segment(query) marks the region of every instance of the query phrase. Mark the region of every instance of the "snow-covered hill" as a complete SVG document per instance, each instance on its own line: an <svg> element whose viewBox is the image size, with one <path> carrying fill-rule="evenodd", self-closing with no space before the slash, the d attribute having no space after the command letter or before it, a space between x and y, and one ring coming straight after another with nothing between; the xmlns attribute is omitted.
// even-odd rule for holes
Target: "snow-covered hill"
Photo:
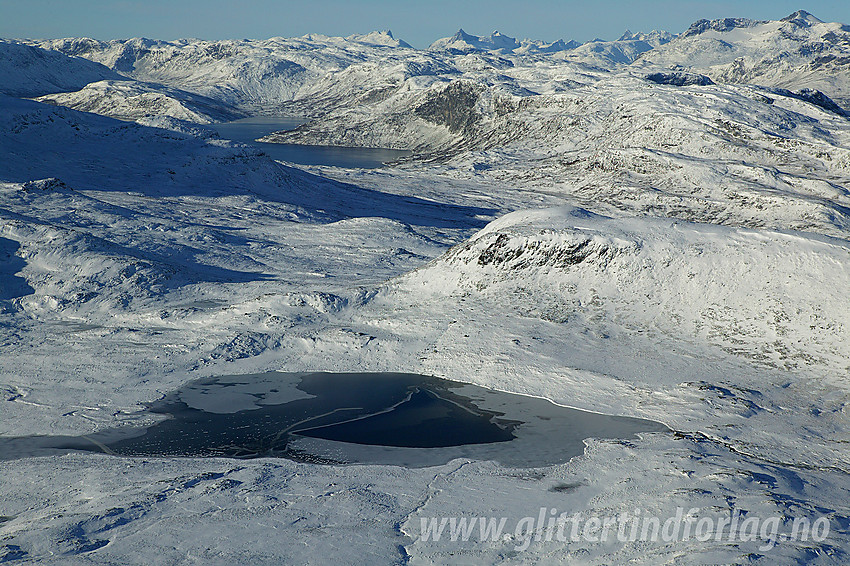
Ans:
<svg viewBox="0 0 850 566"><path fill-rule="evenodd" d="M203 96L164 86L128 80L114 81L93 81L77 92L52 94L39 97L38 101L64 106L78 110L126 120L136 120L148 116L165 116L185 121L201 124L233 120L246 117L245 113L225 104Z"/></svg>
<svg viewBox="0 0 850 566"><path fill-rule="evenodd" d="M581 322L589 326L613 324L636 332L654 330L677 340L708 343L767 366L810 371L825 376L842 377L850 351L850 336L844 330L850 319L850 306L841 293L812 293L810 289L826 281L837 289L850 289L850 247L844 239L814 238L799 233L719 227L715 225L642 218L608 218L570 207L512 213L497 220L438 260L402 279L402 288L440 294L480 293L499 303L499 309L511 309L560 324L592 315L598 320Z"/></svg>
<svg viewBox="0 0 850 566"><path fill-rule="evenodd" d="M80 89L90 82L121 78L118 74L103 65L78 57L64 55L53 50L38 48L10 40L0 40L0 93L20 97L33 97L47 94Z"/></svg>

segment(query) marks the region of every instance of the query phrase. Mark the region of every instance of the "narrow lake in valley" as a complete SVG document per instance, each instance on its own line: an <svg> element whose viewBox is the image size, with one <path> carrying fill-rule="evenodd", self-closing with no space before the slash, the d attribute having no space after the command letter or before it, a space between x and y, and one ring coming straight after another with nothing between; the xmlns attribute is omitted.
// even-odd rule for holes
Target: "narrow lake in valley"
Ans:
<svg viewBox="0 0 850 566"><path fill-rule="evenodd" d="M251 117L230 122L214 124L210 125L222 138L258 147L274 159L304 165L320 165L350 168L380 168L386 163L411 154L410 151L385 149L269 143L256 141L258 139L274 132L292 130L307 121L300 118Z"/></svg>

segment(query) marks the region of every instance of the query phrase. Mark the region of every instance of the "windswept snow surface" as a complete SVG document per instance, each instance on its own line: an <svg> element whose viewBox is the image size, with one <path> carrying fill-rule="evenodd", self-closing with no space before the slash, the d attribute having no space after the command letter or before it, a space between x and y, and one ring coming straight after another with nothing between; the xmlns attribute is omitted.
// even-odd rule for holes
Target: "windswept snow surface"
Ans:
<svg viewBox="0 0 850 566"><path fill-rule="evenodd" d="M153 423L142 407L196 378L274 371L412 372L536 396L581 409L658 420L674 430L627 441L588 439L585 454L562 465L532 469L462 459L424 470L385 466L326 466L282 460L123 458L91 453L0 461L0 562L15 564L353 563L842 564L850 560L850 332L850 195L850 122L840 109L843 75L799 50L782 63L783 80L761 82L757 73L729 81L710 49L684 49L697 39L751 54L755 44L838 35L843 28L798 12L782 22L703 21L679 36L626 33L618 42L658 42L633 63L573 54L578 50L505 49L506 35L487 39L499 48L413 50L388 34L225 42L73 39L31 42L63 60L85 56L138 83L101 75L62 87L98 113L117 113L120 86L168 95L175 104L132 122L0 94L0 435L75 435ZM295 167L212 135L185 92L258 113L310 108L315 120L278 140L417 148L425 154L382 170ZM583 521L639 514L667 520L683 509L695 519L731 516L776 520L775 540L761 531L649 541L580 537L566 540L518 528L544 508L544 519L577 512ZM504 537L422 537L422 520L506 518ZM19 96L41 96L58 82L30 64L0 68L10 78L20 68ZM787 538L795 518L828 521L826 537Z"/></svg>

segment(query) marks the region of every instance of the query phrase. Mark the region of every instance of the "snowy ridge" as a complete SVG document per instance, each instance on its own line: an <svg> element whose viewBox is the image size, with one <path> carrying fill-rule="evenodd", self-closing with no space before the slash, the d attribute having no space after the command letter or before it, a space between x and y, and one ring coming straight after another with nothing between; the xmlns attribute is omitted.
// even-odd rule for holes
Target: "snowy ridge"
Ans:
<svg viewBox="0 0 850 566"><path fill-rule="evenodd" d="M91 82L80 91L47 95L37 98L38 101L65 106L73 109L125 120L137 120L144 117L155 116L165 116L193 123L206 124L243 118L246 114L223 103L198 95L177 89L152 84L126 80Z"/></svg>
<svg viewBox="0 0 850 566"><path fill-rule="evenodd" d="M80 89L90 82L121 78L117 74L104 66L79 57L67 56L52 50L38 48L10 40L0 40L0 94L23 97L32 97L47 94Z"/></svg>

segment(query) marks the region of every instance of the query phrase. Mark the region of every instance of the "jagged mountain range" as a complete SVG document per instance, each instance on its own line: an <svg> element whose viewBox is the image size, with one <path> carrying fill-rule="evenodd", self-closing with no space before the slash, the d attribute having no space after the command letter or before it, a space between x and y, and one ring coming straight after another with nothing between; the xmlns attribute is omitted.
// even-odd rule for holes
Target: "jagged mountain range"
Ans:
<svg viewBox="0 0 850 566"><path fill-rule="evenodd" d="M264 141L292 143L408 149L455 164L461 169L500 171L500 178L535 184L556 183L564 193L604 206L724 223L758 226L787 226L833 234L848 227L846 194L840 189L848 178L846 153L847 119L842 106L848 83L842 62L850 41L846 25L825 23L805 12L796 12L778 22L731 19L698 21L682 34L625 32L617 41L575 45L520 41L497 32L483 38L461 31L420 51L385 32L340 38L312 35L299 38L208 42L199 40L161 41L142 39L105 42L83 39L5 42L0 47L54 69L62 56L98 79L71 93L46 94L38 100L127 119L147 119L156 114L198 123L225 120L255 112L295 114L314 118L294 131L269 135ZM64 84L58 78L39 87L53 92ZM80 83L90 78L84 73L74 73ZM529 168L528 154L539 160Z"/></svg>
<svg viewBox="0 0 850 566"><path fill-rule="evenodd" d="M635 64L636 68L687 68L707 75L717 82L745 83L794 89L811 88L822 91L846 108L850 93L850 26L838 23L825 23L807 12L799 11L779 21L758 21L742 19L702 20L695 23L687 30L666 44L643 54Z"/></svg>
<svg viewBox="0 0 850 566"><path fill-rule="evenodd" d="M549 43L538 40L525 39L519 41L515 38L503 34L497 30L488 36L474 36L461 29L452 36L436 40L429 47L429 51L446 51L458 54L476 51L491 51L504 54L517 53L551 53L570 50L580 46L581 44L573 40L566 42L562 39Z"/></svg>
<svg viewBox="0 0 850 566"><path fill-rule="evenodd" d="M187 91L251 113L324 115L336 108L349 108L381 100L401 91L434 87L437 82L449 82L460 75L487 85L497 84L516 93L541 94L573 87L576 75L676 69L704 74L717 82L746 83L797 90L805 87L820 90L844 107L848 96L847 64L850 59L850 33L844 24L824 23L802 10L776 22L737 19L701 20L677 36L667 32L625 33L615 41L595 40L584 44L561 40L550 43L528 39L520 40L498 32L479 37L460 30L453 36L435 41L427 50L416 50L387 32L336 38L313 34L297 38L211 41L195 40L160 41L140 38L108 41L79 38L32 41L4 41L0 46L5 54L0 70L5 94L33 96L78 90L94 81L128 79ZM39 79L27 82L26 92L15 85L29 67ZM103 96L103 89L90 89L91 96Z"/></svg>
<svg viewBox="0 0 850 566"><path fill-rule="evenodd" d="M739 19L701 20L676 37L668 32L625 33L614 42L593 41L582 45L521 41L497 32L483 38L461 31L420 51L386 32L340 38L312 35L291 39L220 41L181 40L171 42L143 39L108 41L69 39L0 43L14 65L0 68L7 75L19 68L43 78L27 83L26 96L41 94L40 101L186 131L184 122L205 123L233 119L250 113L286 113L314 118L297 129L265 137L271 142L409 149L481 176L497 170L501 180L551 185L594 206L662 214L710 222L754 226L786 226L832 234L846 230L847 134L845 61L850 44L848 26L824 22L801 10L777 22ZM21 96L20 81L8 80L5 89ZM81 88L73 92L57 92L69 86Z"/></svg>

